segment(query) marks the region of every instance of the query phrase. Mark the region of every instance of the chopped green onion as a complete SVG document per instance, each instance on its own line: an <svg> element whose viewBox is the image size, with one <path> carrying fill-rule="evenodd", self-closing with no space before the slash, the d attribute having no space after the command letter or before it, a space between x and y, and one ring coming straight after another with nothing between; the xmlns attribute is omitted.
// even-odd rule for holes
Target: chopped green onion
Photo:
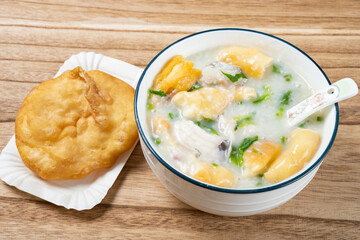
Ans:
<svg viewBox="0 0 360 240"><path fill-rule="evenodd" d="M290 74L286 74L285 76L284 74L285 81L290 82L292 78L292 75Z"/></svg>
<svg viewBox="0 0 360 240"><path fill-rule="evenodd" d="M161 143L161 139L159 138L152 138L154 142L158 145Z"/></svg>
<svg viewBox="0 0 360 240"><path fill-rule="evenodd" d="M215 130L213 128L207 127L204 126L203 129L204 129L210 133L214 134L219 136L219 133Z"/></svg>
<svg viewBox="0 0 360 240"><path fill-rule="evenodd" d="M193 92L191 91L197 90L203 87L200 83L197 83L193 85L188 91L189 92Z"/></svg>
<svg viewBox="0 0 360 240"><path fill-rule="evenodd" d="M265 175L263 174L258 174L257 176L261 178Z"/></svg>
<svg viewBox="0 0 360 240"><path fill-rule="evenodd" d="M226 73L225 74L222 70L221 72L233 83L236 82L241 78L247 79L247 78L243 73L239 73L234 76L230 74Z"/></svg>
<svg viewBox="0 0 360 240"><path fill-rule="evenodd" d="M280 67L276 65L273 65L273 69L271 70L275 73L281 74L280 73Z"/></svg>
<svg viewBox="0 0 360 240"><path fill-rule="evenodd" d="M256 100L251 103L256 104L261 103L261 102L270 98L270 95L268 94L266 94L260 97Z"/></svg>
<svg viewBox="0 0 360 240"><path fill-rule="evenodd" d="M252 121L252 116L250 115L246 115L239 117L235 117L232 119L236 120L236 125L234 129L235 132L239 127L241 128L245 126L255 124Z"/></svg>
<svg viewBox="0 0 360 240"><path fill-rule="evenodd" d="M218 167L218 164L214 163L211 164L215 167Z"/></svg>
<svg viewBox="0 0 360 240"><path fill-rule="evenodd" d="M239 104L237 105L240 105L244 103L241 101L237 103Z"/></svg>
<svg viewBox="0 0 360 240"><path fill-rule="evenodd" d="M256 137L251 137L245 138L239 147L239 150L242 150L244 153L252 144L252 143L258 140L258 136L254 136Z"/></svg>
<svg viewBox="0 0 360 240"><path fill-rule="evenodd" d="M147 109L150 111L154 109L154 105L152 103L148 102L147 103Z"/></svg>
<svg viewBox="0 0 360 240"><path fill-rule="evenodd" d="M212 119L208 118L204 118L204 122L205 121L208 123L213 123L215 121Z"/></svg>
<svg viewBox="0 0 360 240"><path fill-rule="evenodd" d="M261 187L263 184L260 182L259 181L256 185L256 187Z"/></svg>
<svg viewBox="0 0 360 240"><path fill-rule="evenodd" d="M301 128L304 128L305 126L309 121L310 120L307 120L305 121L297 127Z"/></svg>
<svg viewBox="0 0 360 240"><path fill-rule="evenodd" d="M179 113L177 112L169 112L168 115L171 120L178 119L179 117Z"/></svg>
<svg viewBox="0 0 360 240"><path fill-rule="evenodd" d="M233 147L231 152L230 155L231 162L236 165L241 166L242 162L241 164L239 158L239 153L237 149L238 148L235 148Z"/></svg>
<svg viewBox="0 0 360 240"><path fill-rule="evenodd" d="M212 128L205 126L201 126L202 128L208 132L219 136L219 133L215 130Z"/></svg>
<svg viewBox="0 0 360 240"><path fill-rule="evenodd" d="M279 111L280 112L276 113L276 116L280 118L283 117L284 109L283 107L279 107Z"/></svg>
<svg viewBox="0 0 360 240"><path fill-rule="evenodd" d="M243 163L244 161L243 157L244 153L252 144L253 143L258 140L258 136L254 136L256 137L251 137L245 138L241 144L238 148L234 147L232 147L232 150L230 154L230 159L232 163L240 167Z"/></svg>
<svg viewBox="0 0 360 240"><path fill-rule="evenodd" d="M287 138L284 136L282 136L281 139L281 143L284 144L286 143Z"/></svg>
<svg viewBox="0 0 360 240"><path fill-rule="evenodd" d="M194 123L209 133L216 134L214 135L219 135L219 133L217 131L210 127L203 125L198 121L197 121Z"/></svg>
<svg viewBox="0 0 360 240"><path fill-rule="evenodd" d="M288 105L290 100L290 96L292 92L290 89L288 92L287 92L282 96L280 104L283 105Z"/></svg>
<svg viewBox="0 0 360 240"><path fill-rule="evenodd" d="M265 100L269 99L271 97L270 94L270 86L267 84L266 83L263 87L263 88L265 92L265 94L261 96L257 99L252 102L254 104L256 104L260 103Z"/></svg>
<svg viewBox="0 0 360 240"><path fill-rule="evenodd" d="M323 118L321 116L317 116L316 120L319 122L323 121Z"/></svg>
<svg viewBox="0 0 360 240"><path fill-rule="evenodd" d="M246 75L242 73L240 73L236 75L235 76L239 75L237 76L240 76L240 78L247 79Z"/></svg>
<svg viewBox="0 0 360 240"><path fill-rule="evenodd" d="M256 153L260 155L261 155L263 154L256 149L254 148L253 147L252 152Z"/></svg>
<svg viewBox="0 0 360 240"><path fill-rule="evenodd" d="M270 86L267 84L266 83L263 87L266 93L269 94L270 94Z"/></svg>
<svg viewBox="0 0 360 240"><path fill-rule="evenodd" d="M158 95L162 97L166 97L168 95L162 90L160 90L158 91L151 88L149 90L150 95L151 94L153 94Z"/></svg>

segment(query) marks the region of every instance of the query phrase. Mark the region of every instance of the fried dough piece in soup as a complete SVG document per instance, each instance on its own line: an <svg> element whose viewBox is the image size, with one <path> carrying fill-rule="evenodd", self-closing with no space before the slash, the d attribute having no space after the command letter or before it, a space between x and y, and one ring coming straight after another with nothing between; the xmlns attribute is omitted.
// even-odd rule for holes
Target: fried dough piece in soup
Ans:
<svg viewBox="0 0 360 240"><path fill-rule="evenodd" d="M261 140L255 142L245 151L244 156L244 175L248 177L252 177L258 174L263 174L267 169L267 168L279 154L281 151L282 147L280 144L267 141Z"/></svg>
<svg viewBox="0 0 360 240"><path fill-rule="evenodd" d="M302 169L304 165L313 157L317 150L320 144L320 135L316 132L309 129L304 129L298 128L291 134L290 139L290 145L271 165L268 171L264 175L266 180L273 182L278 182L283 180L289 177Z"/></svg>
<svg viewBox="0 0 360 240"><path fill-rule="evenodd" d="M202 162L200 163L199 164L199 169L193 176L194 178L203 182L212 184L216 186L223 187L233 187L235 183L235 177L233 173L229 170L223 167L216 164L211 164Z"/></svg>
<svg viewBox="0 0 360 240"><path fill-rule="evenodd" d="M154 88L157 90L163 90L167 95L173 92L184 91L188 90L197 80L201 74L201 70L195 69L193 67L193 62L189 61L185 61L181 55L177 55L168 61L157 76L154 81Z"/></svg>
<svg viewBox="0 0 360 240"><path fill-rule="evenodd" d="M218 60L235 65L241 68L242 71L247 75L257 79L262 78L266 69L274 63L272 58L267 56L257 49L255 48L230 47L221 51L218 55Z"/></svg>
<svg viewBox="0 0 360 240"><path fill-rule="evenodd" d="M224 92L216 88L209 87L205 87L200 89L196 91L190 92L183 91L176 94L173 98L173 102L176 106L182 110L182 114L187 118L194 119L199 119L204 118L213 119L222 114L224 110L228 105L230 101L228 95Z"/></svg>

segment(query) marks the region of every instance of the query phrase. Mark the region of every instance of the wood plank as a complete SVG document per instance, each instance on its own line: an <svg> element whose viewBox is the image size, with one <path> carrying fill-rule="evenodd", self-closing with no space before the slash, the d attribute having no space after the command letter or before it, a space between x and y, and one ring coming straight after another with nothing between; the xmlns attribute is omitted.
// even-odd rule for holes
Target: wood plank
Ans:
<svg viewBox="0 0 360 240"><path fill-rule="evenodd" d="M153 3L142 2L134 5L125 3L117 5L114 4L110 6L100 2L96 5L85 3L78 3L74 4L54 2L53 3L33 2L22 1L24 2L16 2L5 5L0 17L16 19L54 22L58 21L67 22L85 21L98 23L107 18L112 18L112 22L120 24L124 22L134 24L140 23L155 24L204 24L218 26L224 25L231 26L238 26L238 22L243 26L249 27L258 26L258 22L264 27L272 28L275 27L289 27L321 28L354 29L358 28L359 17L356 13L360 10L356 1L343 2L319 3L318 8L316 3L312 2L297 1L280 3L272 1L264 4L260 1L249 4L238 2L226 2L222 3L220 9L217 2L212 3L201 1L194 1L186 2L186 8L182 7L181 2L173 3L169 3L165 1L157 1ZM335 14L329 15L329 8L334 9L341 9ZM316 21L316 25L312 24Z"/></svg>
<svg viewBox="0 0 360 240"><path fill-rule="evenodd" d="M28 40L24 40L13 43L12 36L10 33L6 40L4 35L4 42L9 41L8 43L3 43L0 45L4 48L0 55L0 59L5 60L39 61L54 62L59 62L80 51L98 51L100 50L93 47L95 46L87 46L83 48L68 46L67 41L71 36L71 34L56 44L61 44L61 46L35 45L30 43L31 37L30 35ZM333 53L337 54L356 53L360 53L360 46L356 43L360 41L360 36L304 36L276 35L300 47L303 51L311 53ZM147 58L147 56L154 57L159 50L157 46L154 50L153 45L146 47L149 49L128 49L124 48L124 40L121 45L109 44L107 49L101 49L101 53L105 55L114 54L119 58L123 59L125 58L130 59L143 57ZM153 33L153 35L159 35L161 38L166 37L167 33ZM141 37L140 41L148 42L148 38ZM95 33L89 31L88 35L95 35ZM140 63L140 60L133 60L132 62ZM168 44L170 44L172 39L168 39ZM130 35L134 33L130 32L126 33ZM81 41L84 39L79 39L76 41ZM27 32L32 31L29 28ZM326 45L322 44L326 41ZM11 30L16 32L16 29ZM130 45L132 43L126 43Z"/></svg>
<svg viewBox="0 0 360 240"><path fill-rule="evenodd" d="M244 0L240 1L223 0L207 1L202 0L196 1L175 1L169 2L165 0L159 0L151 2L144 0L137 1L132 4L118 4L116 5L111 2L105 1L99 1L91 3L85 0L76 1L76 3L70 0L62 1L53 0L45 2L37 0L19 2L16 7L26 6L34 8L31 10L42 10L53 6L69 8L73 8L77 10L84 10L95 9L100 11L104 10L146 12L164 13L165 12L185 14L187 13L200 14L210 14L215 17L217 14L236 15L245 12L249 15L260 15L260 13L267 16L290 16L294 15L299 16L311 16L318 15L332 17L331 13L335 7L338 12L338 16L351 17L357 17L360 8L356 0L339 2L329 0L318 2L314 2L310 0L300 1L299 0L290 2L285 0L275 1L269 1L266 5L262 0L257 0L250 2ZM219 4L221 4L222 8L218 8ZM232 11L237 7L237 11ZM185 3L186 8L182 7Z"/></svg>
<svg viewBox="0 0 360 240"><path fill-rule="evenodd" d="M0 223L6 230L4 237L10 237L15 235L21 238L31 232L34 238L53 236L63 239L72 239L76 234L86 239L100 237L105 240L119 237L124 238L169 239L167 238L178 239L190 238L199 239L218 239L241 238L250 239L267 237L267 239L303 239L314 238L355 239L358 235L356 229L359 223L355 221L345 221L284 215L258 215L241 218L241 223L230 217L221 217L202 213L193 209L183 210L142 207L117 207L105 205L98 206L90 212L58 211L54 205L40 204L30 201L21 202L9 200L1 202L0 209L2 216ZM37 214L29 214L28 208L32 209ZM18 228L19 224L24 227Z"/></svg>
<svg viewBox="0 0 360 240"><path fill-rule="evenodd" d="M13 44L29 46L57 47L64 48L82 48L107 50L112 49L138 50L145 51L143 50L159 51L169 44L178 39L197 31L191 31L183 34L179 33L175 34L164 31L158 32L134 32L127 30L118 30L110 31L87 29L48 29L44 27L3 26L1 29L2 36L0 43L5 44ZM298 46L306 52L359 53L360 49L358 44L360 36L350 36L306 35L301 36L301 34L293 35L282 32L275 35ZM135 40L141 40L141 45L133 44ZM34 51L35 57L41 53ZM47 51L55 50L50 47ZM52 58L57 56L57 54L53 54ZM21 52L19 49L17 52Z"/></svg>
<svg viewBox="0 0 360 240"><path fill-rule="evenodd" d="M11 81L10 82L6 81L0 81L0 111L1 113L0 118L0 122L14 122L15 120L16 114L22 104L24 98L25 98L32 88L39 84L35 83L23 83L19 82L15 83Z"/></svg>
<svg viewBox="0 0 360 240"><path fill-rule="evenodd" d="M0 39L0 43L5 43L31 45L55 47L83 48L100 49L112 49L145 50L157 50L159 51L169 44L182 37L186 36L186 34L161 33L155 34L152 32L138 32L116 31L91 30L85 29L68 29L38 28L18 26L3 26L1 29L2 38ZM141 43L142 44L135 44L133 43Z"/></svg>
<svg viewBox="0 0 360 240"><path fill-rule="evenodd" d="M321 36L325 35L332 36L356 36L360 35L360 30L356 29L347 29L343 28L339 29L315 28L300 28L268 27L264 28L259 25L253 27L236 25L237 26L227 25L218 26L214 25L205 25L165 24L167 23L153 25L142 23L132 24L111 22L111 24L96 22L97 23L81 22L72 22L65 25L60 22L51 22L31 20L0 18L0 26L9 27L29 27L33 28L56 29L79 30L112 31L140 32L144 33L147 32L158 33L164 32L176 34L190 34L196 32L219 28L227 28L231 27L236 28L250 29L263 32L274 35L282 35L305 36L309 35L314 36Z"/></svg>
<svg viewBox="0 0 360 240"><path fill-rule="evenodd" d="M0 135L0 149L2 150L6 145L15 131L15 123L13 122L0 122L0 130L1 128Z"/></svg>

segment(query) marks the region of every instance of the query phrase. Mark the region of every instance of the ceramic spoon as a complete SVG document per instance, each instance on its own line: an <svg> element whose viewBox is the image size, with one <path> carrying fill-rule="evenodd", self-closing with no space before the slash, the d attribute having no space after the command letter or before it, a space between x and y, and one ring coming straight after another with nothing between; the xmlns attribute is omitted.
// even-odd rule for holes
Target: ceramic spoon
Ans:
<svg viewBox="0 0 360 240"><path fill-rule="evenodd" d="M290 126L294 126L302 121L314 113L330 105L335 103L352 97L358 94L358 87L354 80L349 78L345 78L338 81L324 89L321 90L316 93L293 107L287 111L288 122Z"/></svg>

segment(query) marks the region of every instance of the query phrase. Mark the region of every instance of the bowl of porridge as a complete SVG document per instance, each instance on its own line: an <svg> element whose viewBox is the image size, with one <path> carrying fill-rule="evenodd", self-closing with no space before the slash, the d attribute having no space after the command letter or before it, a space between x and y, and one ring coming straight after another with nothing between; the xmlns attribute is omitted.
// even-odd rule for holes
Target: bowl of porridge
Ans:
<svg viewBox="0 0 360 240"><path fill-rule="evenodd" d="M214 214L229 216L239 216L257 214L274 208L288 201L303 189L313 178L334 141L338 125L338 105L334 104L312 115L296 126L292 126L288 123L287 110L322 89L330 85L330 81L320 67L305 53L295 46L277 37L265 33L244 29L215 29L189 35L171 44L154 57L143 72L137 85L135 96L135 116L140 135L141 146L147 162L160 181L171 193L184 202L200 210Z"/></svg>

